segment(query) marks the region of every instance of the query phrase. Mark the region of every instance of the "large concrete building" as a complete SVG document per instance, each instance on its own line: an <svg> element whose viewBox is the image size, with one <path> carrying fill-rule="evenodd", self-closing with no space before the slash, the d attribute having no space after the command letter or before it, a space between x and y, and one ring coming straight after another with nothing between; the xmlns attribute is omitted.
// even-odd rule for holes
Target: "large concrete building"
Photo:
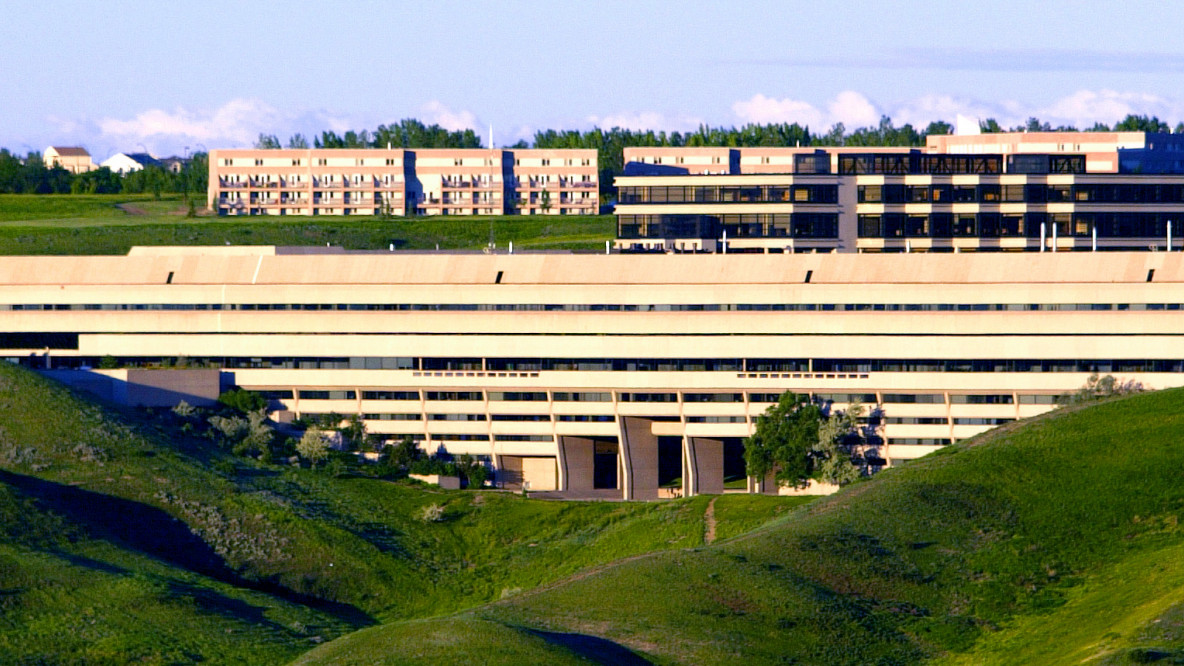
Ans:
<svg viewBox="0 0 1184 666"><path fill-rule="evenodd" d="M1184 136L1130 132L1048 132L929 137L926 148L625 148L625 174L617 179L618 247L628 250L767 252L912 252L1126 250L1168 249L1184 235Z"/></svg>
<svg viewBox="0 0 1184 666"><path fill-rule="evenodd" d="M254 149L210 151L208 207L222 215L494 215L517 214L592 215L600 209L596 150L568 149Z"/></svg>
<svg viewBox="0 0 1184 666"><path fill-rule="evenodd" d="M1002 423L1052 410L1055 395L1081 387L1093 371L1162 388L1184 384L1184 253L1157 252L962 254L631 255L346 253L337 249L226 248L137 248L125 257L12 257L0 259L0 357L54 372L75 383L114 384L108 394L145 400L164 391L206 400L232 384L265 393L278 419L331 413L361 414L370 432L416 439L426 448L482 456L506 485L639 499L658 497L677 478L685 494L722 492L726 479L743 478L742 438L752 433L753 421L785 390L806 393L839 409L854 401L879 406L876 456L887 464L914 458ZM172 381L151 373L181 357L204 371ZM96 370L107 356L123 369Z"/></svg>

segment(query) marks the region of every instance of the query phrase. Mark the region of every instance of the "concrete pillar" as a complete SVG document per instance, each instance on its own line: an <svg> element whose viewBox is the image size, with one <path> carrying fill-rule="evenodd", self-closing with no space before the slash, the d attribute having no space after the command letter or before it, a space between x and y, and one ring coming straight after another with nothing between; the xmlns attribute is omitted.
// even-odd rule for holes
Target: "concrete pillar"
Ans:
<svg viewBox="0 0 1184 666"><path fill-rule="evenodd" d="M594 445L592 440L584 438L567 436L559 436L558 441L558 476L557 483L559 491L591 491L594 486Z"/></svg>
<svg viewBox="0 0 1184 666"><path fill-rule="evenodd" d="M684 491L687 496L702 494L722 494L724 490L724 461L723 444L722 440L684 436Z"/></svg>
<svg viewBox="0 0 1184 666"><path fill-rule="evenodd" d="M774 472L770 472L763 477L748 476L748 493L753 494L779 495L778 483L777 483Z"/></svg>
<svg viewBox="0 0 1184 666"><path fill-rule="evenodd" d="M651 421L642 418L630 417L621 417L619 421L620 425L620 456L622 467L621 485L623 500L647 500L658 499L658 439L652 432Z"/></svg>

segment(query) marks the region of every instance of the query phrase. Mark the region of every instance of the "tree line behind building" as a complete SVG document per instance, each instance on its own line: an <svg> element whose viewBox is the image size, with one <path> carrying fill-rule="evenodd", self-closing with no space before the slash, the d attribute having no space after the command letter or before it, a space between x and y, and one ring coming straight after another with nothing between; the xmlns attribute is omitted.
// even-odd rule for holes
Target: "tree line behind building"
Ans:
<svg viewBox="0 0 1184 666"><path fill-rule="evenodd" d="M613 196L613 179L623 172L623 150L628 147L730 147L843 146L890 147L925 146L926 136L950 134L954 127L945 121L932 121L923 130L908 123L898 126L886 115L875 125L849 131L841 122L819 134L797 123L748 124L741 127L712 127L703 125L689 132L640 130L622 128L579 130L539 130L529 143L523 138L507 148L572 149L597 149L602 195ZM47 168L39 153L31 152L23 158L5 149L0 149L0 193L206 193L208 170L205 152L196 154L188 168L178 174L159 168L148 168L121 176L104 168L76 175L60 168ZM260 133L254 147L263 149L352 148L483 148L481 137L472 129L450 131L436 124L427 125L417 119L407 119L371 130L323 131L310 142L302 133L292 134L285 143L274 134ZM1165 133L1184 133L1184 121L1173 127L1154 116L1130 114L1112 126L1098 122L1084 131L1135 131ZM1078 131L1072 126L1056 126L1031 117L1025 124L1006 129L991 117L979 123L982 133L1029 131Z"/></svg>

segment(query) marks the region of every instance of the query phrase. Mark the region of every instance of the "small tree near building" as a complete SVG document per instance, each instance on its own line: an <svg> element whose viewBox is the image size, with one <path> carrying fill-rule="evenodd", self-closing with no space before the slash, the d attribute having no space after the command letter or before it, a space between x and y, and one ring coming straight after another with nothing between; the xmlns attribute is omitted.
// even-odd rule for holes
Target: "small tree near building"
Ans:
<svg viewBox="0 0 1184 666"><path fill-rule="evenodd" d="M807 485L813 471L810 455L818 443L819 426L823 417L820 408L809 401L808 396L787 392L780 397L779 402L757 418L755 433L745 440L745 458L748 475L763 479L769 472L774 472L777 482L796 487Z"/></svg>
<svg viewBox="0 0 1184 666"><path fill-rule="evenodd" d="M866 443L860 424L863 406L853 402L846 411L826 415L820 406L811 402L807 396L787 392L781 396L779 402L757 418L755 433L745 440L745 457L748 475L763 478L772 471L777 483L801 488L813 480L841 486L856 480L862 475L865 467L860 451Z"/></svg>
<svg viewBox="0 0 1184 666"><path fill-rule="evenodd" d="M325 432L316 427L310 427L304 433L295 448L299 456L309 462L314 470L318 463L326 459L329 454L329 438Z"/></svg>
<svg viewBox="0 0 1184 666"><path fill-rule="evenodd" d="M863 406L858 403L851 403L847 410L834 414L819 421L818 440L811 454L815 478L821 482L841 486L856 480L862 475L862 462L857 453L858 446L863 443L859 433L859 420L863 414Z"/></svg>

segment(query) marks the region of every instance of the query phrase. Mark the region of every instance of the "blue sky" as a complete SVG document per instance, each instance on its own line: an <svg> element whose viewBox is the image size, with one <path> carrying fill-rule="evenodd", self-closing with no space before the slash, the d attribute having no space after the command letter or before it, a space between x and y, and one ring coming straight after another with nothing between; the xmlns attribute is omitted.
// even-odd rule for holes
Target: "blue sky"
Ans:
<svg viewBox="0 0 1184 666"><path fill-rule="evenodd" d="M485 137L492 123L498 145L529 137L535 129L604 126L685 130L700 124L739 125L749 122L801 122L820 132L841 121L850 129L875 123L881 114L919 125L964 114L1016 125L1032 115L1056 124L1111 123L1128 113L1154 114L1174 124L1184 118L1184 5L1171 2L770 2L525 2L288 2L0 0L0 145L22 152L52 144L83 144L100 160L117 151L149 150L159 155L198 149L249 145L260 131L277 134L370 128L411 116L451 128L474 127Z"/></svg>

